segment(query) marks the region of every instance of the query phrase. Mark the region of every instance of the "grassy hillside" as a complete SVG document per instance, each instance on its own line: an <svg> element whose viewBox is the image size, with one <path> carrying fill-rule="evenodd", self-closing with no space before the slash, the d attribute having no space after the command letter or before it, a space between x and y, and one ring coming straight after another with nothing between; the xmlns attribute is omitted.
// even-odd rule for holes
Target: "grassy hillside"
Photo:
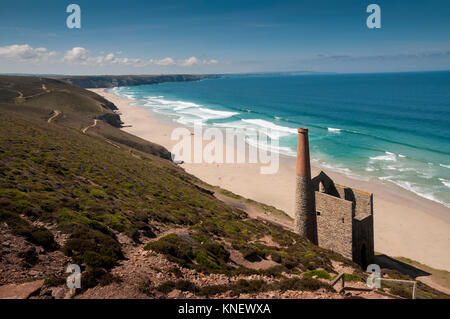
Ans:
<svg viewBox="0 0 450 319"><path fill-rule="evenodd" d="M327 283L302 275L306 272L338 273L334 263L339 262L350 269L350 274L361 281L364 275L357 265L337 254L317 247L296 234L263 220L249 218L246 213L219 200L207 189L212 189L171 162L169 153L162 147L130 135L101 120L94 122L100 115L111 114L115 107L95 94L55 80L35 78L0 77L0 222L7 225L8 231L43 249L45 255L58 249L83 269L83 288L110 284L113 280L109 272L125 260L125 241L132 243L128 247L143 247L155 254L160 254L180 268L204 274L221 274L228 277L258 275L280 280L256 282L250 280L227 286L202 287L169 281L161 285L144 289L166 293L180 286L201 295L209 295L230 290L240 292L276 290L303 290L330 289ZM443 296L423 285L421 289L430 297ZM267 261L270 266L257 269L250 265ZM236 262L235 255L240 256L243 262Z"/></svg>
<svg viewBox="0 0 450 319"><path fill-rule="evenodd" d="M205 78L215 78L215 75L139 75L117 76L111 76L106 75L102 76L59 76L53 78L64 81L83 88L102 88L122 86L129 86L149 84L156 84L165 82L196 81Z"/></svg>

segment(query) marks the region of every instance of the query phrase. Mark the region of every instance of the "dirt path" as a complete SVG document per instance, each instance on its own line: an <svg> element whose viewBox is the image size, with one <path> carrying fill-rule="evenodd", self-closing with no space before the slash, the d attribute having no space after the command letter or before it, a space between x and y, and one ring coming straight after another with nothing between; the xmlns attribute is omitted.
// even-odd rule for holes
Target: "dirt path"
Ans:
<svg viewBox="0 0 450 319"><path fill-rule="evenodd" d="M54 110L52 113L52 116L48 119L48 123L50 123L59 116L62 112L58 110Z"/></svg>
<svg viewBox="0 0 450 319"><path fill-rule="evenodd" d="M95 119L93 124L82 129L82 133L85 134L87 133L88 129L95 127L97 125L98 121L99 120Z"/></svg>
<svg viewBox="0 0 450 319"><path fill-rule="evenodd" d="M106 142L110 144L119 149L120 149L122 148L118 145L114 143L107 139L105 139Z"/></svg>

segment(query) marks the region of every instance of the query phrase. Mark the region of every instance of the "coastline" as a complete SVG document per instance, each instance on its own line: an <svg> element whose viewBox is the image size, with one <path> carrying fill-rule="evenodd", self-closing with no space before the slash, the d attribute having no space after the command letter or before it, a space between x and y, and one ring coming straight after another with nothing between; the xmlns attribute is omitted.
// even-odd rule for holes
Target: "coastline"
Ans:
<svg viewBox="0 0 450 319"><path fill-rule="evenodd" d="M450 210L442 205L420 197L397 186L352 179L342 174L334 172L328 169L324 169L337 183L354 187L374 193L375 250L393 257L402 256L415 260L435 268L450 271ZM271 175L263 175L259 173L260 164L185 164L181 165L187 172L212 185L216 185L240 195L279 208L292 216L294 206L295 172L295 158L280 155L280 168L277 174ZM113 103L118 107L122 121L127 125L122 130L163 146L170 150L176 142L170 139L171 131L180 125L159 119L157 115L148 110L138 106L131 105L133 101L116 95L104 89L91 89ZM319 167L312 165L313 172L317 171Z"/></svg>

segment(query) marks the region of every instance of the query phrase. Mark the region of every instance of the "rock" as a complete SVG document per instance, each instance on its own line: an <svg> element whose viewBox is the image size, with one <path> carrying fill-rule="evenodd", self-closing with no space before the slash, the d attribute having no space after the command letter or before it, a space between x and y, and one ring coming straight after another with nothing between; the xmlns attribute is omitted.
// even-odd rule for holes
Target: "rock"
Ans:
<svg viewBox="0 0 450 319"><path fill-rule="evenodd" d="M53 288L51 292L52 297L56 299L62 299L64 298L66 294L66 290L64 288L60 287L55 287L57 288Z"/></svg>
<svg viewBox="0 0 450 319"><path fill-rule="evenodd" d="M65 294L64 299L71 299L75 296L76 292L76 288L70 288L72 289L68 289L70 290Z"/></svg>
<svg viewBox="0 0 450 319"><path fill-rule="evenodd" d="M127 236L121 233L118 233L116 236L120 244L129 244L129 245L133 243L133 241Z"/></svg>
<svg viewBox="0 0 450 319"><path fill-rule="evenodd" d="M184 299L185 297L184 293L182 291L178 290L174 290L170 292L167 296L168 298L173 299Z"/></svg>
<svg viewBox="0 0 450 319"><path fill-rule="evenodd" d="M42 288L44 284L44 280L40 280L21 284L12 284L0 286L0 299L26 299L37 292Z"/></svg>

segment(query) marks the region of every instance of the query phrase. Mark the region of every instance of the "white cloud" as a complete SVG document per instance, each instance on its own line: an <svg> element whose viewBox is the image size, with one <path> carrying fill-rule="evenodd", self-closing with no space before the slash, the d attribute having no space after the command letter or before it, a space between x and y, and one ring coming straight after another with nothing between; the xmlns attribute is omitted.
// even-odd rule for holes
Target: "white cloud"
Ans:
<svg viewBox="0 0 450 319"><path fill-rule="evenodd" d="M191 57L185 60L181 61L181 65L186 66L191 66L195 64L200 64L200 60L195 57Z"/></svg>
<svg viewBox="0 0 450 319"><path fill-rule="evenodd" d="M185 66L189 66L203 64L208 65L213 64L217 64L218 62L219 61L215 59L209 60L201 60L193 56L187 59L179 61L179 65Z"/></svg>
<svg viewBox="0 0 450 319"><path fill-rule="evenodd" d="M48 59L56 56L58 52L48 52L47 49L42 47L38 48L33 48L27 44L21 45L13 45L0 47L0 59L7 59L27 61L34 62L34 63L42 61L47 61Z"/></svg>
<svg viewBox="0 0 450 319"><path fill-rule="evenodd" d="M212 60L204 60L203 63L206 64L215 64L219 63L219 61L215 59L210 59Z"/></svg>
<svg viewBox="0 0 450 319"><path fill-rule="evenodd" d="M63 59L65 61L82 64L87 63L88 57L88 52L85 48L79 47L74 47L74 48L66 52Z"/></svg>
<svg viewBox="0 0 450 319"><path fill-rule="evenodd" d="M58 63L68 63L74 65L101 67L113 65L136 67L145 67L153 65L160 66L182 66L187 67L195 65L206 65L219 63L216 59L207 60L201 60L194 56L186 59L176 60L170 57L166 57L161 59L146 59L122 57L118 57L115 55L122 55L122 51L117 51L114 53L106 53L102 51L97 55L92 55L88 49L81 47L75 47L65 52L62 56L57 52L50 52L45 48L33 48L27 44L22 45L15 45L0 47L0 59L11 59L23 61Z"/></svg>
<svg viewBox="0 0 450 319"><path fill-rule="evenodd" d="M154 61L155 64L165 66L170 65L174 65L175 63L175 62L172 58L168 57L165 58L160 60L158 60Z"/></svg>

